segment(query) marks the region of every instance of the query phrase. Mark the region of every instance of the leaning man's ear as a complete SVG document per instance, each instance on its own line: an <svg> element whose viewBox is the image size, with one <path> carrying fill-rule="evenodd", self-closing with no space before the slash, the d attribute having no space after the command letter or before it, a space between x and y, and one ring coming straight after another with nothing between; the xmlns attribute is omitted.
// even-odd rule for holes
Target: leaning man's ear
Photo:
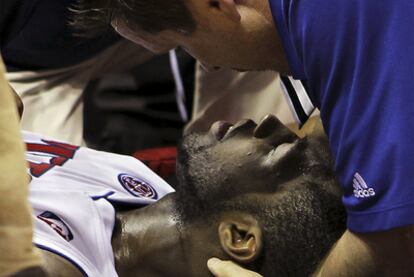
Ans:
<svg viewBox="0 0 414 277"><path fill-rule="evenodd" d="M263 243L261 229L256 219L250 215L240 213L232 213L223 217L219 225L218 231L221 245L224 251L235 261L241 263L249 263L255 261L261 254Z"/></svg>

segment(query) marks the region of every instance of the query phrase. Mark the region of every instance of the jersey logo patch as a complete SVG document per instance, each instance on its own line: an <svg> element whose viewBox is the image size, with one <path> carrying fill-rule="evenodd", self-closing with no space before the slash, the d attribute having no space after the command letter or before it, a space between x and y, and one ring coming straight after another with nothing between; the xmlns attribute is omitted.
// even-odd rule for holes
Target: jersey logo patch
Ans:
<svg viewBox="0 0 414 277"><path fill-rule="evenodd" d="M157 193L153 187L146 182L130 175L126 174L118 174L118 179L122 186L131 194L137 197L141 197L151 199L157 199Z"/></svg>
<svg viewBox="0 0 414 277"><path fill-rule="evenodd" d="M70 241L74 238L72 233L70 229L63 220L53 213L48 211L46 211L41 214L37 216L37 218L46 223L64 239L69 242Z"/></svg>
<svg viewBox="0 0 414 277"><path fill-rule="evenodd" d="M369 188L368 186L362 177L358 172L356 172L353 179L354 195L357 198L369 198L375 196L375 191L373 188Z"/></svg>

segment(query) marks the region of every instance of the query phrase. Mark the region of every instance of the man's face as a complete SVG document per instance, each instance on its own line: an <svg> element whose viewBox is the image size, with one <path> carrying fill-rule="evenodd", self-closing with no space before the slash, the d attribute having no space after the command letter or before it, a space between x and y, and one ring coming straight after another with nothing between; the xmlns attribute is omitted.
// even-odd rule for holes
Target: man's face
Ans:
<svg viewBox="0 0 414 277"><path fill-rule="evenodd" d="M198 189L199 193L203 194L204 188L206 194L212 193L209 180L214 180L215 186L227 187L227 190L222 188L215 190L227 195L251 192L259 192L274 191L280 187L291 182L297 183L302 177L315 172L315 166L321 165L329 167L329 162L318 154L329 150L320 146L317 140L306 138L300 139L273 116L266 116L258 125L249 120L239 122L234 125L224 122L215 122L208 133L201 135L192 134L187 137L183 144L185 159L181 158L180 162L189 179L197 180L197 184L202 183Z"/></svg>
<svg viewBox="0 0 414 277"><path fill-rule="evenodd" d="M276 48L273 41L268 39L274 37L273 25L265 20L255 12L247 12L239 19L235 19L227 15L216 8L209 6L209 1L198 1L189 1L189 8L194 17L197 24L196 30L190 34L186 34L177 30L165 30L155 34L144 31L125 20L115 18L112 22L114 29L122 36L156 53L164 53L177 47L181 47L198 60L209 68L218 67L232 68L240 71L251 70L263 70L274 69L273 59L269 58L271 55L275 56L274 52ZM273 36L269 36L269 31Z"/></svg>
<svg viewBox="0 0 414 277"><path fill-rule="evenodd" d="M320 215L329 209L342 211L338 187L332 173L327 142L317 137L299 138L273 116L266 116L258 125L250 120L241 121L233 125L226 122L216 122L206 134L190 134L184 140L179 150L177 171L179 182L177 189L179 212L181 218L197 241L203 241L203 247L191 249L190 253L205 253L199 256L199 263L191 262L201 268L207 257L212 256L214 251L205 251L199 250L208 245L216 245L214 231L218 232L222 250L236 262L246 264L244 253L247 257L263 255L267 269L262 271L266 277L276 268L272 262L276 256L278 262L286 258L287 254L294 252L295 244L302 251L311 239L316 242L329 235L331 239L322 247L325 252L338 237L325 227L333 227L323 221L327 218ZM308 258L303 258L294 262L302 267ZM254 247L248 247L253 236ZM317 257L312 253L312 259L318 260L322 257ZM227 258L222 254L213 254L218 257ZM339 217L331 222L343 220ZM283 271L280 264L276 267ZM307 228L311 228L312 235ZM342 229L338 228L338 235ZM307 232L307 236L300 235ZM262 253L261 246L265 249Z"/></svg>

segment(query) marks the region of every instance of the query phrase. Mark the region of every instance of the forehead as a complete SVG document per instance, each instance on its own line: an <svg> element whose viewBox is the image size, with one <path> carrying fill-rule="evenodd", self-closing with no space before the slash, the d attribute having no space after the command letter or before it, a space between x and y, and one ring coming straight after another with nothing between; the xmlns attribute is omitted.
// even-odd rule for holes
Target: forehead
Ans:
<svg viewBox="0 0 414 277"><path fill-rule="evenodd" d="M157 54L161 54L166 52L177 47L178 46L175 42L174 36L172 31L163 31L156 33L150 33L130 24L125 20L115 18L117 19L112 20L111 24L117 33L123 37Z"/></svg>

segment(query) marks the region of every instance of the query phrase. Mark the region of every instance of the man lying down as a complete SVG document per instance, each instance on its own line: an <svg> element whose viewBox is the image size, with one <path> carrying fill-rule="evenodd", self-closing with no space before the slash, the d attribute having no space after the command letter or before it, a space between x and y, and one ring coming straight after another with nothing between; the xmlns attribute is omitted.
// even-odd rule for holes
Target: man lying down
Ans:
<svg viewBox="0 0 414 277"><path fill-rule="evenodd" d="M205 262L212 256L232 260L266 276L306 276L310 274L345 229L345 214L340 199L341 193L333 175L326 141L319 137L298 138L272 116L266 116L258 126L252 121L241 121L233 126L224 122L216 122L207 134L193 134L185 137L179 152L177 173L179 184L176 191L143 164L134 158L91 150L41 138L34 134L24 133L31 176L30 201L34 211L34 243L43 253L45 270L52 276L211 276Z"/></svg>

